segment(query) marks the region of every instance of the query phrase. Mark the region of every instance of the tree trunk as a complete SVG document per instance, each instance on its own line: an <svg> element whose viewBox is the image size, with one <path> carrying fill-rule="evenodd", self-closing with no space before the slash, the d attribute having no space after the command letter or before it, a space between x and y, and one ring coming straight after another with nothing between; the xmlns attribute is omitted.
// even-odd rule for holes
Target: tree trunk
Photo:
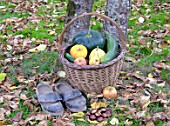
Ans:
<svg viewBox="0 0 170 126"><path fill-rule="evenodd" d="M94 0L69 0L67 7L66 21L66 25L71 19L73 19L75 16L80 15L84 13L87 13L92 11L92 6L94 2ZM65 34L64 39L65 37L64 41L65 40L63 44L64 45L66 45L66 43L70 43L74 35L75 34L82 30L89 29L90 22L89 21L89 17L86 17L82 18L76 21L68 28L66 33Z"/></svg>
<svg viewBox="0 0 170 126"><path fill-rule="evenodd" d="M119 25L123 32L126 37L127 35L128 19L129 18L130 8L130 0L107 0L106 7L106 15L110 17L116 21ZM110 23L109 21L105 21L104 24L104 29L108 31L112 34L115 35L116 39L119 40L119 34L115 26Z"/></svg>

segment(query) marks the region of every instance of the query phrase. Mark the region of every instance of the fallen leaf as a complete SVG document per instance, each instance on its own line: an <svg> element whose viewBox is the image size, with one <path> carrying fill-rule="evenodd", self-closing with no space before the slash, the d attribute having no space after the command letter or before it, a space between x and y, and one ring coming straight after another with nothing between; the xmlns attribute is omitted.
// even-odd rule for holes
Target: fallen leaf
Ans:
<svg viewBox="0 0 170 126"><path fill-rule="evenodd" d="M89 122L92 124L98 124L100 122L95 121L97 120L91 121L89 118L88 121Z"/></svg>
<svg viewBox="0 0 170 126"><path fill-rule="evenodd" d="M169 121L164 125L166 126L170 126L170 121Z"/></svg>
<svg viewBox="0 0 170 126"><path fill-rule="evenodd" d="M154 121L150 121L146 123L146 126L155 126L153 122Z"/></svg>
<svg viewBox="0 0 170 126"><path fill-rule="evenodd" d="M0 103L3 103L4 102L4 98L2 97L0 97Z"/></svg>
<svg viewBox="0 0 170 126"><path fill-rule="evenodd" d="M5 118L4 113L6 112L2 109L0 109L0 120L4 120Z"/></svg>
<svg viewBox="0 0 170 126"><path fill-rule="evenodd" d="M146 110L142 111L140 111L136 113L138 119L143 118L146 116Z"/></svg>
<svg viewBox="0 0 170 126"><path fill-rule="evenodd" d="M162 49L163 48L167 47L168 46L168 42L164 40L163 40L158 43L158 47ZM159 34L159 37L158 35L154 37L161 38L163 37L163 34Z"/></svg>
<svg viewBox="0 0 170 126"><path fill-rule="evenodd" d="M0 126L4 126L8 124L7 123L6 121L0 121Z"/></svg>
<svg viewBox="0 0 170 126"><path fill-rule="evenodd" d="M132 73L132 76L136 77L136 78L141 80L145 82L148 80L143 76L139 75L140 73L140 71L135 71L137 72Z"/></svg>
<svg viewBox="0 0 170 126"><path fill-rule="evenodd" d="M146 38L145 38L142 36L141 35L138 39L139 43L144 44L147 42Z"/></svg>
<svg viewBox="0 0 170 126"><path fill-rule="evenodd" d="M23 45L24 46L26 46L31 43L31 42L30 38L26 38L25 40L24 38Z"/></svg>
<svg viewBox="0 0 170 126"><path fill-rule="evenodd" d="M134 62L132 63L137 63L137 60L135 58L126 56L125 59L127 61Z"/></svg>
<svg viewBox="0 0 170 126"><path fill-rule="evenodd" d="M164 80L162 83L158 83L157 86L162 87L164 87L166 82Z"/></svg>
<svg viewBox="0 0 170 126"><path fill-rule="evenodd" d="M165 64L166 63L156 62L152 65L154 65L154 67L161 68L165 69L170 70L170 66Z"/></svg>
<svg viewBox="0 0 170 126"><path fill-rule="evenodd" d="M139 100L142 107L144 106L144 107L148 105L150 102L150 96L147 96L143 95L139 97L141 98Z"/></svg>
<svg viewBox="0 0 170 126"><path fill-rule="evenodd" d="M149 73L148 76L149 78L153 78L153 74L151 73Z"/></svg>
<svg viewBox="0 0 170 126"><path fill-rule="evenodd" d="M69 122L69 124L68 122L66 126L77 126L73 123Z"/></svg>
<svg viewBox="0 0 170 126"><path fill-rule="evenodd" d="M20 121L22 117L23 111L19 112L11 119L14 121L19 122Z"/></svg>
<svg viewBox="0 0 170 126"><path fill-rule="evenodd" d="M64 122L60 119L57 118L56 121L56 126L66 126L65 122Z"/></svg>
<svg viewBox="0 0 170 126"><path fill-rule="evenodd" d="M46 49L46 45L44 44L40 44L40 45L34 48L30 49L29 48L29 52L33 52L34 53L44 51Z"/></svg>
<svg viewBox="0 0 170 126"><path fill-rule="evenodd" d="M8 45L7 44L7 49L8 51L12 50L12 46Z"/></svg>
<svg viewBox="0 0 170 126"><path fill-rule="evenodd" d="M58 71L57 74L60 78L65 78L66 75L65 71Z"/></svg>
<svg viewBox="0 0 170 126"><path fill-rule="evenodd" d="M14 109L17 109L18 107L18 103L13 101L8 101L9 106Z"/></svg>
<svg viewBox="0 0 170 126"><path fill-rule="evenodd" d="M81 117L79 118L84 117L84 113L83 112L79 112L77 113L73 113L72 116L75 117Z"/></svg>
<svg viewBox="0 0 170 126"><path fill-rule="evenodd" d="M37 126L48 126L49 120L43 120L39 122Z"/></svg>
<svg viewBox="0 0 170 126"><path fill-rule="evenodd" d="M55 34L55 31L50 31L49 35L50 34L51 35Z"/></svg>
<svg viewBox="0 0 170 126"><path fill-rule="evenodd" d="M128 118L124 123L126 125L130 126L134 123L131 121L130 122Z"/></svg>
<svg viewBox="0 0 170 126"><path fill-rule="evenodd" d="M44 120L46 117L46 115L42 114L37 114L39 115L35 116L35 120Z"/></svg>
<svg viewBox="0 0 170 126"><path fill-rule="evenodd" d="M142 17L139 17L138 19L139 23L142 23L146 20Z"/></svg>
<svg viewBox="0 0 170 126"><path fill-rule="evenodd" d="M118 119L114 117L114 118L111 119L110 124L115 125L113 126L118 126L119 122L119 120Z"/></svg>
<svg viewBox="0 0 170 126"><path fill-rule="evenodd" d="M22 93L20 95L20 99L25 100L27 100L28 99L26 95Z"/></svg>
<svg viewBox="0 0 170 126"><path fill-rule="evenodd" d="M5 81L6 74L7 73L0 73L0 81L1 83L4 79Z"/></svg>
<svg viewBox="0 0 170 126"><path fill-rule="evenodd" d="M143 109L147 107L150 103L150 101L146 102L142 107Z"/></svg>
<svg viewBox="0 0 170 126"><path fill-rule="evenodd" d="M91 108L93 109L97 109L103 107L107 107L107 104L103 102L95 102L91 104Z"/></svg>
<svg viewBox="0 0 170 126"><path fill-rule="evenodd" d="M76 120L86 122L83 118L79 118Z"/></svg>
<svg viewBox="0 0 170 126"><path fill-rule="evenodd" d="M10 86L9 89L12 90L19 88L15 86Z"/></svg>
<svg viewBox="0 0 170 126"><path fill-rule="evenodd" d="M57 18L58 20L62 22L63 21L65 21L66 17L67 16L61 16Z"/></svg>

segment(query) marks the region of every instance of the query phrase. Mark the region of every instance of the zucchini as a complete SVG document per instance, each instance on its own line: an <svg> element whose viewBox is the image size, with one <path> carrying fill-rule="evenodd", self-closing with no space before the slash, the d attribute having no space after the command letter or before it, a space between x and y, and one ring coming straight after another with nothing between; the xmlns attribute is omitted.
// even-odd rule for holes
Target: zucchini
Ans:
<svg viewBox="0 0 170 126"><path fill-rule="evenodd" d="M66 53L65 56L65 58L71 62L74 62L74 58L68 53Z"/></svg>
<svg viewBox="0 0 170 126"><path fill-rule="evenodd" d="M112 35L108 32L106 30L105 35L106 33L107 45L107 51L106 55L104 55L101 59L101 63L105 63L111 61L112 60L117 56L118 52L118 43L113 35Z"/></svg>

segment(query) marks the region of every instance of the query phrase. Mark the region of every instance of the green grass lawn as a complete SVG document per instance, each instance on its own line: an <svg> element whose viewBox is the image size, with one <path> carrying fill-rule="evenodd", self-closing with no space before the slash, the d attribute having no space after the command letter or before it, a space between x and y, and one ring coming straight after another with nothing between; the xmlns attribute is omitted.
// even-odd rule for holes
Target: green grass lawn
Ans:
<svg viewBox="0 0 170 126"><path fill-rule="evenodd" d="M3 73L7 73L8 78L4 84L5 85L0 84L1 87L0 92L4 95L3 99L0 99L0 110L4 108L7 114L0 118L0 124L13 124L12 120L18 113L23 112L18 124L22 125L21 119L24 120L30 120L29 125L37 125L44 121L48 121L45 123L49 126L54 125L56 117L46 117L45 115L41 114L42 110L37 102L36 97L35 90L37 83L45 82L45 81L53 83L56 76L56 72L60 69L62 69L58 62L57 46L58 38L64 26L64 21L60 20L61 17L65 16L67 7L67 0L62 0L63 4L62 6L56 6L62 1L58 0L48 0L48 3L41 2L37 3L33 0L29 0L21 6L17 3L6 2L0 1L0 71ZM145 0L144 4L137 8L137 10L132 6L128 24L127 51L125 58L130 58L134 60L126 60L127 67L121 73L119 78L122 82L118 87L119 98L112 101L112 100L101 99L101 101L107 101L112 110L113 115L105 126L110 126L109 121L115 116L119 121L119 126L134 126L154 124L156 126L165 126L170 120L163 118L161 112L168 115L167 111L170 106L169 96L170 82L170 70L164 66L170 66L170 38L169 34L170 24L170 9L165 4L169 5L166 0L159 1L149 0ZM45 51L36 53L30 53L28 50L39 45L40 44L46 44L47 48ZM93 126L90 122L85 121L80 121L76 118L72 118L71 121L76 126ZM94 12L100 5L102 10L104 10L105 0L95 0L93 8ZM138 100L142 95L150 96L150 101L148 105L140 103ZM101 30L100 21L91 27L97 30ZM152 84L147 84L150 82L141 80L141 77L152 80ZM156 67L154 63L163 63L164 67ZM139 23L138 18L142 17L145 19L143 23ZM161 117L156 117L156 114L161 115ZM120 85L122 85L126 88L122 89ZM124 98L127 93L128 99ZM38 116L39 112L43 117ZM120 108L123 106L127 106L124 108ZM34 119L30 119L31 115ZM131 4L136 5L136 2ZM139 116L135 117L135 115L141 115Z"/></svg>

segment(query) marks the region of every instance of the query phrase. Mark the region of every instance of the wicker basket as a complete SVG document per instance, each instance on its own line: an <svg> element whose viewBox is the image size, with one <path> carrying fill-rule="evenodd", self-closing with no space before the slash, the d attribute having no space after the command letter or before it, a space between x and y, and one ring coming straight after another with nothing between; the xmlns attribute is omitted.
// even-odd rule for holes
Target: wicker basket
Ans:
<svg viewBox="0 0 170 126"><path fill-rule="evenodd" d="M124 55L126 51L126 41L124 36L121 30L116 22L107 16L101 14L95 13L87 13L80 15L75 18L68 23L63 30L60 36L60 38L59 43L60 41L59 48L59 56L60 60L63 65L67 76L67 80L69 81L72 86L77 88L86 94L93 92L97 93L101 93L102 89L107 86L116 86L116 83L123 63ZM85 16L94 16L92 15L108 20L115 25L120 35L120 38L121 42L119 43L120 47L120 52L118 56L114 59L111 61L106 63L93 66L92 65L80 66L72 63L65 59L64 55L68 47L64 49L63 50L62 43L64 34L67 28L76 20Z"/></svg>

